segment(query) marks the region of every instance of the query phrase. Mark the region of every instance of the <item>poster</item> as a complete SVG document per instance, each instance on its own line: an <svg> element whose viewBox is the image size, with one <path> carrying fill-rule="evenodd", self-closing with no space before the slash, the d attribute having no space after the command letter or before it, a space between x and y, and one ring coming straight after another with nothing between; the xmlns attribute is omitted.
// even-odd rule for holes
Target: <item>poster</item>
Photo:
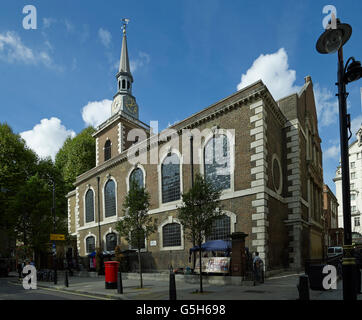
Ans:
<svg viewBox="0 0 362 320"><path fill-rule="evenodd" d="M209 273L227 273L229 272L230 264L230 257L203 257L201 263L202 261L202 272ZM196 259L195 272L199 274L199 258Z"/></svg>

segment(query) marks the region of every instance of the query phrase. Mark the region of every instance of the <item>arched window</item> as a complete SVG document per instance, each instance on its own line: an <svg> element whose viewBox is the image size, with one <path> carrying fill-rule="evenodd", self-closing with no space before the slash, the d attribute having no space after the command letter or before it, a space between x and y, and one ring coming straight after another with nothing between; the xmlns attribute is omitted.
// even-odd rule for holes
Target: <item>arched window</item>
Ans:
<svg viewBox="0 0 362 320"><path fill-rule="evenodd" d="M127 81L127 88L129 91L130 87L130 83L131 82Z"/></svg>
<svg viewBox="0 0 362 320"><path fill-rule="evenodd" d="M137 168L133 170L130 176L129 181L129 182L131 186L131 181L135 181L138 185L139 187L143 188L144 186L144 178L142 170L139 168Z"/></svg>
<svg viewBox="0 0 362 320"><path fill-rule="evenodd" d="M228 240L230 239L231 227L231 221L230 217L226 215L222 215L213 221L211 232L209 236L207 237L207 241L212 240Z"/></svg>
<svg viewBox="0 0 362 320"><path fill-rule="evenodd" d="M104 188L104 192L105 212L105 217L110 217L116 215L116 202L115 187L115 183L113 180L109 180L106 184Z"/></svg>
<svg viewBox="0 0 362 320"><path fill-rule="evenodd" d="M122 81L122 89L125 89L126 88L126 84L124 83L126 83L124 79Z"/></svg>
<svg viewBox="0 0 362 320"><path fill-rule="evenodd" d="M178 223L169 223L165 225L164 225L162 229L162 237L163 247L170 247L181 246L181 225Z"/></svg>
<svg viewBox="0 0 362 320"><path fill-rule="evenodd" d="M216 135L211 139L209 140L204 149L204 170L205 178L213 184L216 189L223 190L231 188L230 162L230 148L227 136L225 135Z"/></svg>
<svg viewBox="0 0 362 320"><path fill-rule="evenodd" d="M170 153L165 159L162 164L161 167L162 192L162 203L165 203L181 199L180 198L180 164L178 156L174 153Z"/></svg>
<svg viewBox="0 0 362 320"><path fill-rule="evenodd" d="M86 252L88 253L92 253L95 249L95 238L94 236L90 236L86 238Z"/></svg>
<svg viewBox="0 0 362 320"><path fill-rule="evenodd" d="M85 207L86 219L86 223L88 223L92 221L94 221L94 194L92 189L89 189L86 194L85 197Z"/></svg>
<svg viewBox="0 0 362 320"><path fill-rule="evenodd" d="M106 235L106 250L109 251L114 251L116 246L117 246L117 238L116 234L112 232Z"/></svg>
<svg viewBox="0 0 362 320"><path fill-rule="evenodd" d="M118 82L118 89L120 89L120 79Z"/></svg>
<svg viewBox="0 0 362 320"><path fill-rule="evenodd" d="M111 141L109 140L107 140L104 147L104 160L106 161L110 159L111 157Z"/></svg>

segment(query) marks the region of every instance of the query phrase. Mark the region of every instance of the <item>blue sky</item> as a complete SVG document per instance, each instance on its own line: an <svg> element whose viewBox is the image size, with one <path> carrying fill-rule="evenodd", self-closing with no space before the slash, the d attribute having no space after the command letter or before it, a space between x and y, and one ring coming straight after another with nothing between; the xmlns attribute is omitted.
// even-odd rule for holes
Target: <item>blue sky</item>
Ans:
<svg viewBox="0 0 362 320"><path fill-rule="evenodd" d="M337 10L337 16L352 26L353 32L351 39L344 47L345 60L352 55L358 60L362 60L362 22L360 18L362 3L358 1L249 1L223 0L175 1L171 0L105 1L5 0L1 2L0 21L0 122L6 122L18 133L41 155L53 155L68 134L73 135L81 131L87 124L96 122L103 117L116 90L116 74L121 48L121 18L126 17L131 19L128 29L128 47L134 79L133 92L140 107L140 119L147 123L158 119L160 128L186 117L236 91L239 83L245 84L259 76L272 86L271 91L275 97L298 90L303 84L305 75L311 75L318 100L319 132L322 139L325 181L334 190L333 178L339 157L338 105L335 97L336 89L337 55L319 55L315 49L316 40L323 31L322 22L326 15L321 12L325 5L334 5ZM350 110L353 128L358 128L362 121L361 106L361 81L348 85ZM23 29L23 9L25 5L34 5L37 10L37 30L27 30ZM284 79L279 87L275 85L274 78L279 76Z"/></svg>

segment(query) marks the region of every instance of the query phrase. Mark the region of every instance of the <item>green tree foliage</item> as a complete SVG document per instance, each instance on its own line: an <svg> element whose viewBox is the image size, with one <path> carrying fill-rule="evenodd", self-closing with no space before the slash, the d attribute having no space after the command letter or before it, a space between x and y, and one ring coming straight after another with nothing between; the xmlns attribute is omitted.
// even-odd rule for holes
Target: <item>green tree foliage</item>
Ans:
<svg viewBox="0 0 362 320"><path fill-rule="evenodd" d="M136 181L132 180L130 185L130 189L123 204L123 209L124 215L123 219L118 222L116 228L120 235L125 237L128 242L138 249L138 255L140 279L140 287L143 288L141 258L141 249L144 242L149 236L151 234L155 232L157 221L152 218L148 215L150 194L144 188L139 186Z"/></svg>
<svg viewBox="0 0 362 320"><path fill-rule="evenodd" d="M68 191L74 189L73 184L75 181L77 176L95 167L95 139L91 136L95 131L94 127L89 127L81 131L75 138L68 137L61 148L58 152L55 159L55 165L61 172Z"/></svg>
<svg viewBox="0 0 362 320"><path fill-rule="evenodd" d="M195 178L194 186L187 192L182 195L182 205L178 210L178 218L183 226L187 237L191 241L195 242L199 246L200 264L200 292L203 292L202 282L201 261L201 246L203 241L211 232L213 222L222 214L220 204L220 200L221 191L214 188L211 182L207 181L198 173Z"/></svg>
<svg viewBox="0 0 362 320"><path fill-rule="evenodd" d="M27 148L24 141L19 135L15 134L7 124L0 124L0 222L6 231L8 237L18 240L34 250L36 255L41 252L46 252L49 248L49 235L53 230L53 218L51 210L53 203L52 198L53 180L55 184L55 200L57 232L62 233L66 233L66 222L67 212L65 195L66 191L65 185L60 170L56 168L50 158L44 159L39 159L33 151Z"/></svg>

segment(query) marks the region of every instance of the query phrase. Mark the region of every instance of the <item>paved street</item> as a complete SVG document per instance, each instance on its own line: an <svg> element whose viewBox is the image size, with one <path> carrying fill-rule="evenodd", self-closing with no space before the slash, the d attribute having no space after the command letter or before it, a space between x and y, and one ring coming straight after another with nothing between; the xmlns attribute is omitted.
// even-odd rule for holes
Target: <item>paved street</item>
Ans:
<svg viewBox="0 0 362 320"><path fill-rule="evenodd" d="M0 299L40 299L63 300L106 299L137 300L169 300L169 282L164 280L144 280L144 289L139 289L139 280L133 279L127 279L123 280L123 294L118 294L116 289L105 289L104 276L95 278L85 277L69 277L69 288L64 286L64 279L60 277L56 286L51 282L38 282L38 290L24 290L22 286L16 277L5 279L1 279ZM258 284L254 286L216 285L204 284L204 294L195 293L199 288L199 283L188 283L176 277L177 297L178 300L297 300L299 296L298 291L296 286L299 278L299 274L283 274L266 279L264 284ZM342 300L342 282L339 280L337 290L323 291L316 291L310 290L310 300ZM362 300L362 295L359 295L357 299Z"/></svg>
<svg viewBox="0 0 362 320"><path fill-rule="evenodd" d="M25 290L20 282L16 283L18 278L8 277L10 278L0 278L0 300L97 300L101 297L96 297L89 295L83 294L85 295L76 294L69 292L65 292L50 288L39 288L36 290Z"/></svg>

